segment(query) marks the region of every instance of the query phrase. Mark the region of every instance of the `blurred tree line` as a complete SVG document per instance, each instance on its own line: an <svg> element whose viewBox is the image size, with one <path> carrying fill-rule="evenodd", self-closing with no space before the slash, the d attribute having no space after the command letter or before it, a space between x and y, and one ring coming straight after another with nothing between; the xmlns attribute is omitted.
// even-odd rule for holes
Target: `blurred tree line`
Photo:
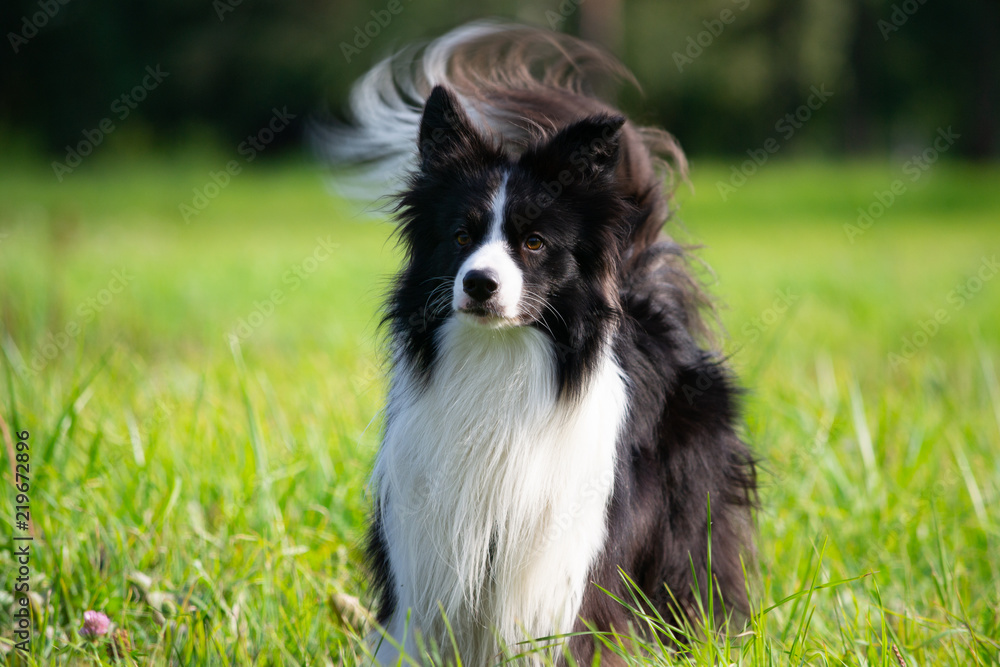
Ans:
<svg viewBox="0 0 1000 667"><path fill-rule="evenodd" d="M792 153L875 154L921 149L932 142L938 129L950 127L960 136L952 152L971 158L997 157L1000 125L1000 4L995 0L701 0L540 0L529 2L434 0L159 0L6 0L0 8L4 42L0 59L0 142L26 145L60 156L83 140L110 133L156 147L206 140L233 147L268 124L278 109L295 116L294 129L274 137L274 146L297 145L303 119L318 111L339 109L352 81L387 51L411 40L431 38L463 22L486 16L506 17L596 39L620 55L641 82L645 95L624 92L621 103L641 121L660 124L672 131L690 154L744 154L774 137Z"/></svg>

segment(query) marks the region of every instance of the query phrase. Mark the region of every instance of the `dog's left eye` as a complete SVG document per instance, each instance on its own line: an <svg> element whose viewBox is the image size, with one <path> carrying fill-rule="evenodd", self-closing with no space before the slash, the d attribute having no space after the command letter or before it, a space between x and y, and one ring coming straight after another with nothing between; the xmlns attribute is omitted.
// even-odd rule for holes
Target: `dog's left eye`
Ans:
<svg viewBox="0 0 1000 667"><path fill-rule="evenodd" d="M529 250L535 251L539 250L543 247L544 243L540 236L532 235L527 237L524 243L525 247Z"/></svg>

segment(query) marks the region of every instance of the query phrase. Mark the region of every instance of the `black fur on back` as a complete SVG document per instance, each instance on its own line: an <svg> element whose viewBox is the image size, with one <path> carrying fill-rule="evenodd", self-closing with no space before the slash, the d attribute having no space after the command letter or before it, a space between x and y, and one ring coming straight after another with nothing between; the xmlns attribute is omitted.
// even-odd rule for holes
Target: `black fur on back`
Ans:
<svg viewBox="0 0 1000 667"><path fill-rule="evenodd" d="M708 609L708 590L715 595L715 622L746 615L750 610L743 565L751 572L754 564L751 511L756 499L756 470L754 457L738 435L740 393L730 372L717 357L700 346L689 329L687 294L668 278L675 270L671 261L684 251L670 241L662 241L647 248L635 259L621 291L624 316L616 341L616 354L630 381L630 409L627 427L619 442L615 492L608 514L609 535L606 549L594 571L593 581L623 599L633 599L618 569L626 572L667 622L678 625L685 620L697 625L699 608ZM586 595L580 615L599 629L624 631L632 619L628 611L595 586ZM576 637L571 644L574 655L582 665L588 660L594 642L588 637ZM708 575L708 518L709 498L711 502L711 584Z"/></svg>

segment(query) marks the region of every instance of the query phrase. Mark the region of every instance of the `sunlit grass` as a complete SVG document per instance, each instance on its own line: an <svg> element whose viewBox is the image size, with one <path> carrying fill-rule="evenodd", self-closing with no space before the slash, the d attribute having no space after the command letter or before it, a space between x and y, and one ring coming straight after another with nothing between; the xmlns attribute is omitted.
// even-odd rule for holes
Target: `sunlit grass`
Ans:
<svg viewBox="0 0 1000 667"><path fill-rule="evenodd" d="M8 167L0 176L0 412L11 429L31 431L34 619L31 664L109 662L105 647L78 636L85 609L101 610L131 635L132 659L141 664L356 664L365 654L346 595L367 598L358 547L366 516L365 482L375 449L384 387L376 338L377 304L398 258L387 226L327 194L320 172L296 162L243 172L188 225L177 208L221 166L209 159L102 164L56 183L50 171ZM770 163L724 202L714 184L729 175L729 165L693 163L693 191L681 186L683 240L704 244L725 329L724 348L747 385L747 436L763 459L756 615L726 637L673 627L692 641L684 655L639 649L636 639L605 637L605 652L645 653L634 664L803 664L898 665L893 645L908 665L997 665L1000 656L1000 283L988 268L1000 251L998 169L939 163L853 242L845 229L901 171L893 166ZM8 485L0 506L4 522L0 614L13 611L13 492ZM0 647L13 662L9 624L0 623ZM667 622L640 616L637 627Z"/></svg>

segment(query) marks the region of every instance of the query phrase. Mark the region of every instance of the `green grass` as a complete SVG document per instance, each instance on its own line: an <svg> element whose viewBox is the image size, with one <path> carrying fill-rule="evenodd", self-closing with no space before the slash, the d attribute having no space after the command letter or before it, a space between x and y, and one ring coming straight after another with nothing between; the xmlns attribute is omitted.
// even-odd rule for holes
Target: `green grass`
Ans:
<svg viewBox="0 0 1000 667"><path fill-rule="evenodd" d="M167 159L96 163L57 183L46 166L7 165L0 174L0 411L11 430L30 431L33 641L27 658L11 651L16 528L8 451L2 446L0 648L8 663L79 664L107 663L106 642L89 643L77 635L86 609L102 610L131 637L131 659L140 664L356 664L363 651L334 601L366 594L358 550L367 508L365 483L379 435L376 417L384 396L375 326L380 295L398 259L386 225L327 195L320 171L298 163L258 166L241 174L188 225L178 211L226 160ZM725 202L715 188L730 166L693 164L694 189L681 188L684 240L707 245L701 254L714 269L727 350L748 389L746 435L764 461L759 533L758 613L743 636L694 642L693 664L897 665L893 645L908 665L998 665L1000 657L1000 278L975 279L985 260L1000 254L1000 168L939 163L852 243L844 228L902 173L898 165L769 163ZM227 335L257 309L265 311L273 310L234 348ZM936 313L945 321L926 339L918 333ZM305 260L330 243L336 244L323 261Z"/></svg>

